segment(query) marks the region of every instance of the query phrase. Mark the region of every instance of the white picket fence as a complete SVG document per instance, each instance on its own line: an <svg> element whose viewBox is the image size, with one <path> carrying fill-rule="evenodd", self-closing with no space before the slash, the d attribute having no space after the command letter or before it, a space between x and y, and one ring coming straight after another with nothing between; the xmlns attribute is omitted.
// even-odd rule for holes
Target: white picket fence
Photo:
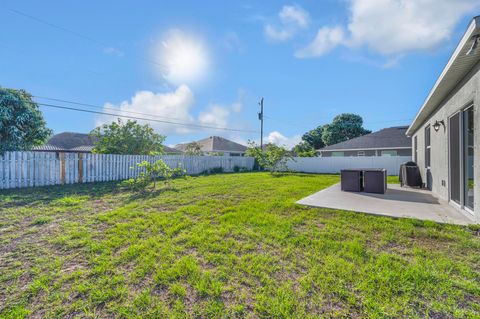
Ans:
<svg viewBox="0 0 480 319"><path fill-rule="evenodd" d="M372 157L297 157L287 163L289 170L298 172L315 173L339 173L341 169L356 168L382 168L386 169L388 175L398 175L400 166L403 163L407 161L411 161L411 156L374 156Z"/></svg>
<svg viewBox="0 0 480 319"><path fill-rule="evenodd" d="M246 170L253 170L254 159L250 157L208 156L163 155L159 156L101 154L75 153L33 152L6 152L0 159L0 189L46 186L50 185L97 182L122 180L136 177L142 170L135 164L145 161L153 162L159 159L163 160L171 167L175 167L180 163L189 175L196 175L208 170L221 167L226 172L232 172L236 166Z"/></svg>

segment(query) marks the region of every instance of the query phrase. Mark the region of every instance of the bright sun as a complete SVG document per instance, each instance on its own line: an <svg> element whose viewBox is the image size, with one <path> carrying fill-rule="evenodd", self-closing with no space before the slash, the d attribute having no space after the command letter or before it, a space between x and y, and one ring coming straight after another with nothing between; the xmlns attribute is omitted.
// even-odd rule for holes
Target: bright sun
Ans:
<svg viewBox="0 0 480 319"><path fill-rule="evenodd" d="M162 77L168 81L176 85L197 83L206 77L209 65L209 54L205 44L202 39L178 29L172 29L167 32L160 43L157 46L155 52L156 58L162 65L161 72Z"/></svg>

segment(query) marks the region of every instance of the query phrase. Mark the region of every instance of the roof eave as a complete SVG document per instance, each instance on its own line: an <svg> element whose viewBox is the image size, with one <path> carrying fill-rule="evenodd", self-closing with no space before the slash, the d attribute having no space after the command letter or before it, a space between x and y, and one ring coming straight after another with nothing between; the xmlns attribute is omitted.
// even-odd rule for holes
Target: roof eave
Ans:
<svg viewBox="0 0 480 319"><path fill-rule="evenodd" d="M429 93L422 106L416 115L410 126L408 128L406 132L406 136L411 136L421 125L425 119L422 119L422 117L426 111L426 107L433 95L436 91L439 85L443 80L446 74L448 73L452 66L459 56L464 47L472 37L474 33L480 25L480 15L473 18L468 27L467 30L454 51L445 67L432 88ZM431 114L438 106L438 105L432 110L428 111L428 114Z"/></svg>

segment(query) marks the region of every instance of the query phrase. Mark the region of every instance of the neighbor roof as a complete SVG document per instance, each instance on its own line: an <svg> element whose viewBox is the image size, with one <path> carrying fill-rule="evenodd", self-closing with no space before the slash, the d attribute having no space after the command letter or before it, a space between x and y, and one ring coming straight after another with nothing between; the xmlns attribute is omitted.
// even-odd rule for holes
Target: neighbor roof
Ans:
<svg viewBox="0 0 480 319"><path fill-rule="evenodd" d="M202 152L237 152L242 153L246 151L247 147L238 143L232 141L218 136L212 136L195 142L200 145ZM189 143L179 144L174 148L184 151Z"/></svg>
<svg viewBox="0 0 480 319"><path fill-rule="evenodd" d="M402 148L411 148L411 139L404 134L409 126L398 126L383 129L379 131L355 138L337 144L326 146L318 151L343 150L353 150L376 149L383 149L387 148L391 149Z"/></svg>
<svg viewBox="0 0 480 319"><path fill-rule="evenodd" d="M480 59L480 48L469 55L465 55L471 47L472 43L474 37L480 34L480 19L478 16L473 18L468 28L433 87L415 118L406 132L409 136L413 134L441 104L448 95L468 73Z"/></svg>
<svg viewBox="0 0 480 319"><path fill-rule="evenodd" d="M174 148L164 145L163 147L164 151L166 154L173 153L179 154L184 153L181 150Z"/></svg>
<svg viewBox="0 0 480 319"><path fill-rule="evenodd" d="M88 134L80 133L66 132L62 132L64 133L57 134L53 136L48 140L47 144L52 145L58 147L62 149L71 149L82 146L93 146L96 138L92 137Z"/></svg>

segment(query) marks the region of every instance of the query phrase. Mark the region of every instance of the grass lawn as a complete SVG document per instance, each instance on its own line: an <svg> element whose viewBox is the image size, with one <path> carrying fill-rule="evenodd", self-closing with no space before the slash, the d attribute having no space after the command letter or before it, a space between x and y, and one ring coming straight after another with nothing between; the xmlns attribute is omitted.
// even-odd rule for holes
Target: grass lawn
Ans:
<svg viewBox="0 0 480 319"><path fill-rule="evenodd" d="M173 181L173 188L142 196L122 190L113 183L77 185L0 192L0 318L32 318L101 318L108 317L131 318L260 318L316 318L320 317L377 318L480 318L480 238L479 229L405 219L400 219L298 206L293 202L339 181L339 176L292 174L274 177L265 172L205 176Z"/></svg>

